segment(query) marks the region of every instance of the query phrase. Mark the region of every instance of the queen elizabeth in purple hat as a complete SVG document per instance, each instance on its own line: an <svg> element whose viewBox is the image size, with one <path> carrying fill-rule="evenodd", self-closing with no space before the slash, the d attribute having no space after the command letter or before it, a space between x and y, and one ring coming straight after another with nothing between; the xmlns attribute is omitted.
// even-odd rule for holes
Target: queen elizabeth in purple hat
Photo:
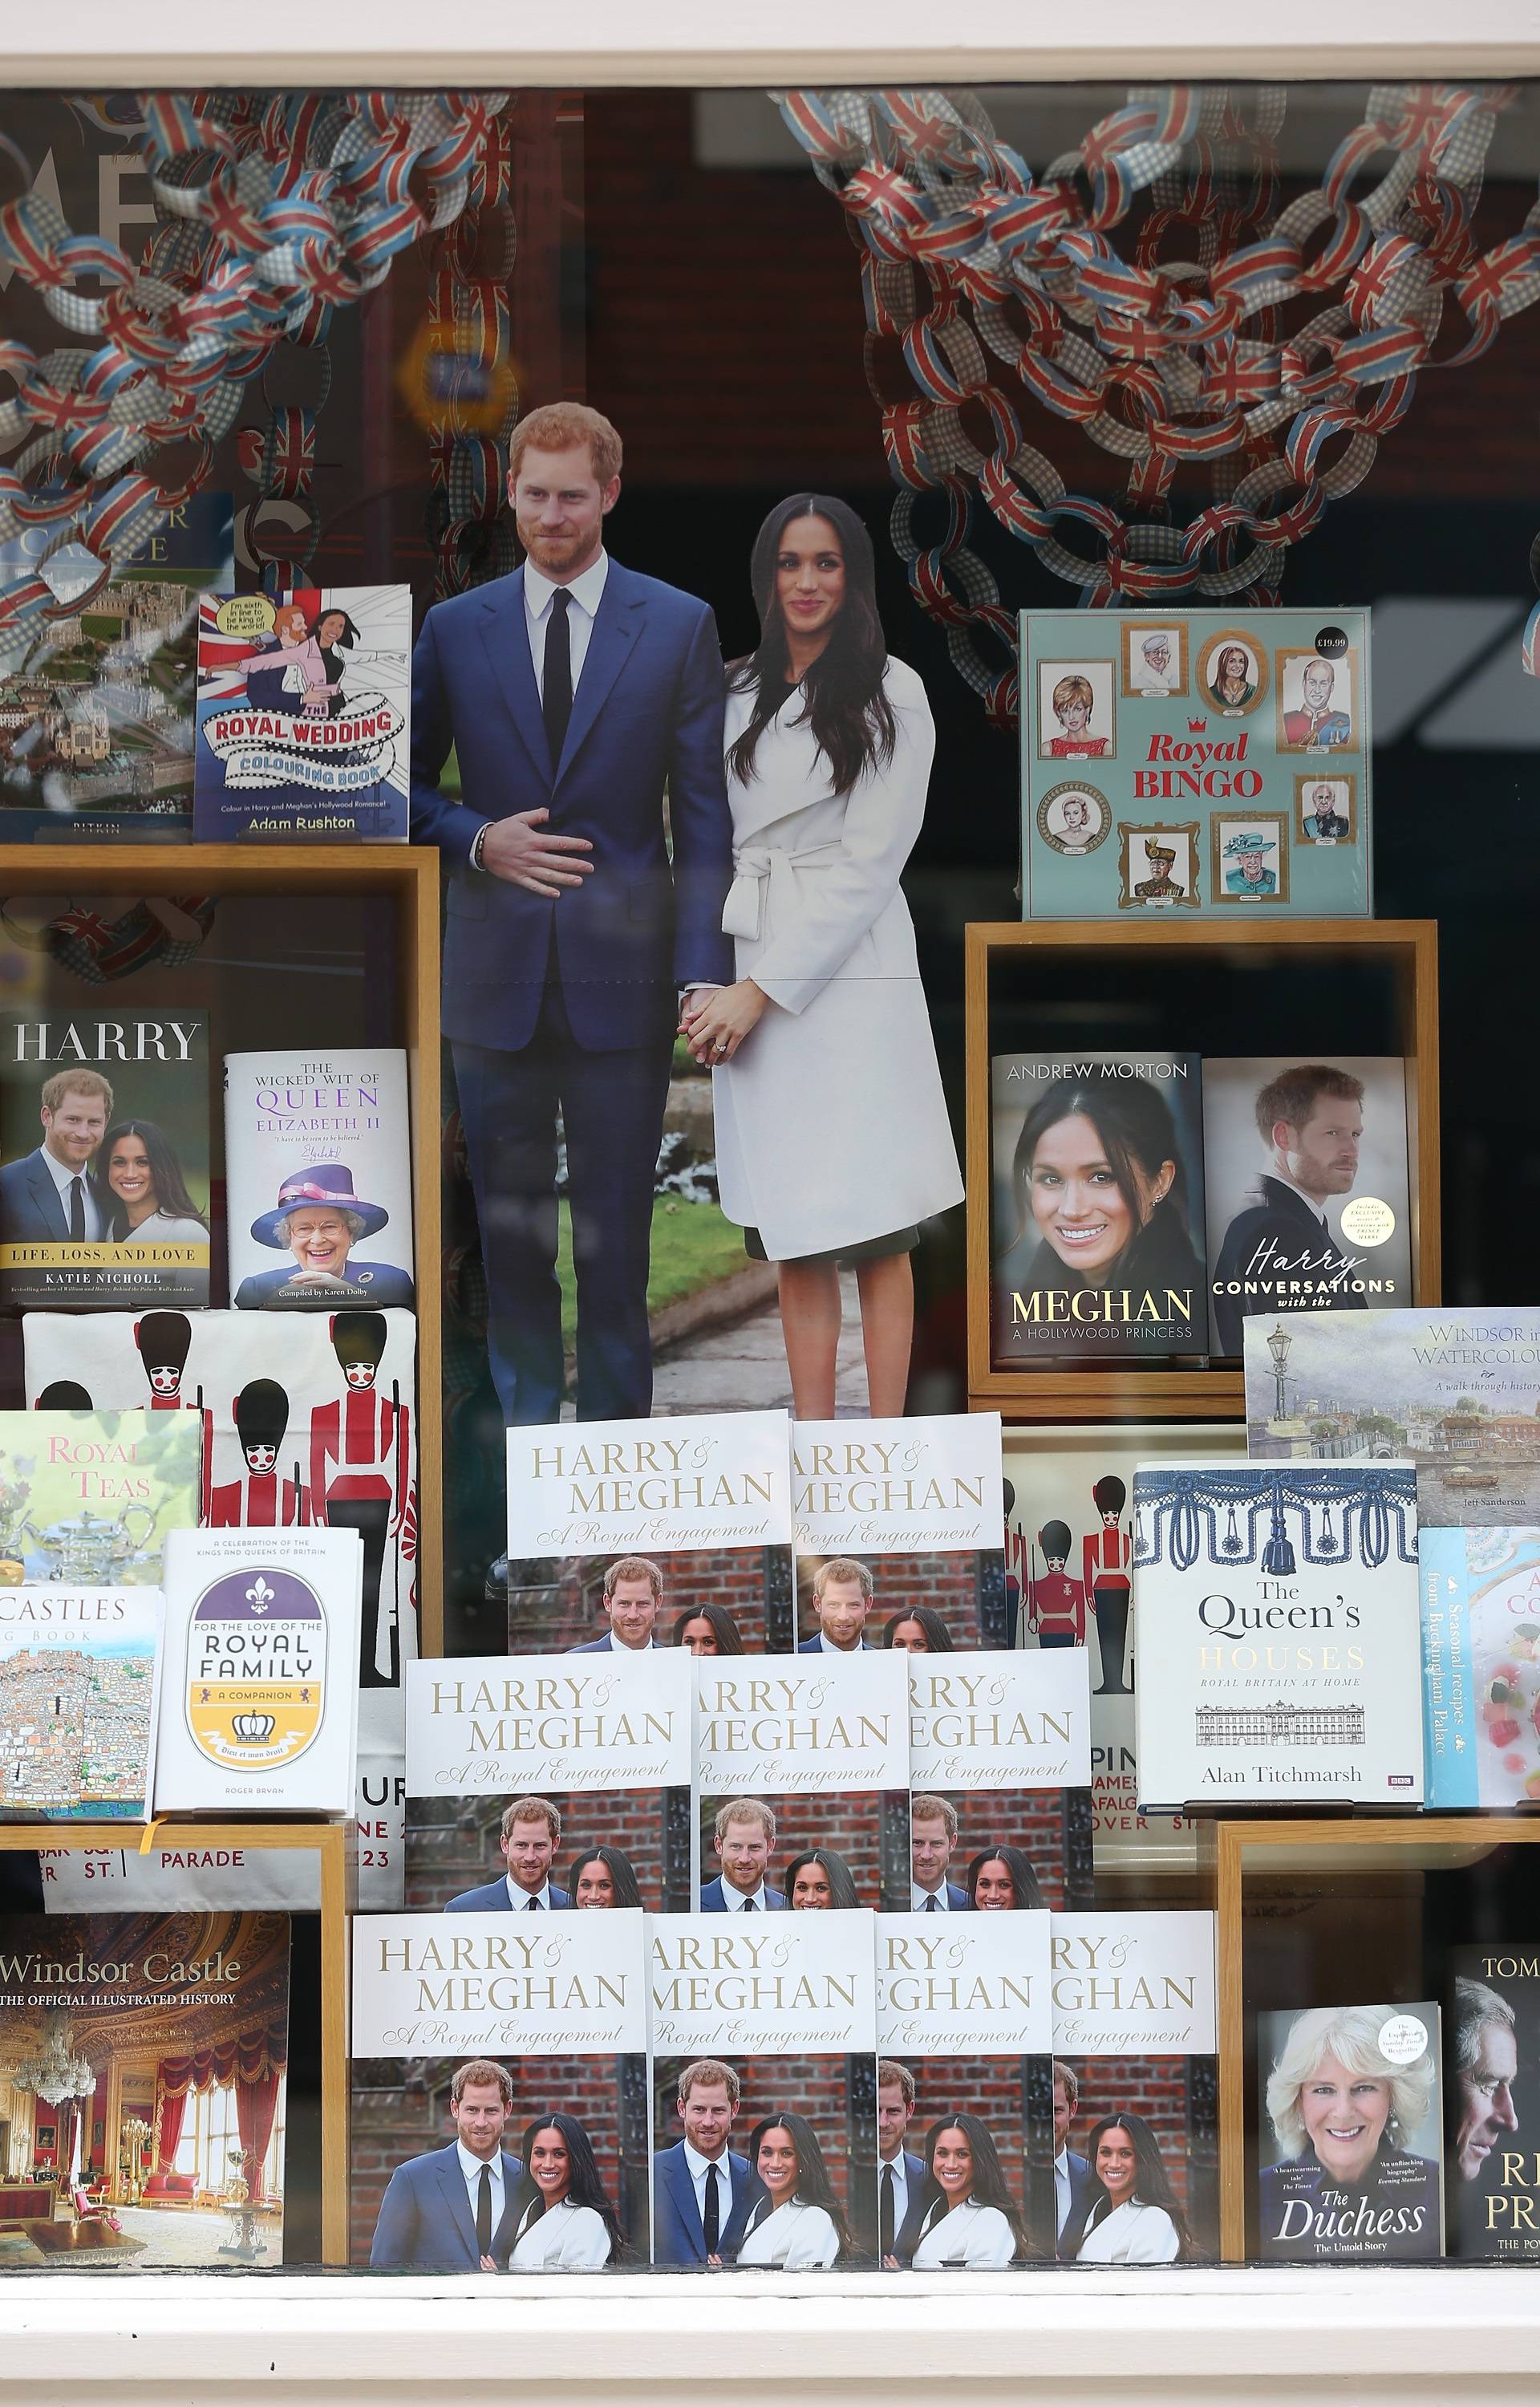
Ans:
<svg viewBox="0 0 1540 2407"><path fill-rule="evenodd" d="M416 1295L411 1276L398 1267L353 1259L355 1245L387 1225L388 1211L355 1196L351 1173L342 1164L306 1165L282 1181L276 1206L251 1223L251 1236L261 1244L290 1252L293 1263L242 1280L233 1301L237 1309L321 1307L364 1303L378 1307L413 1306Z"/></svg>

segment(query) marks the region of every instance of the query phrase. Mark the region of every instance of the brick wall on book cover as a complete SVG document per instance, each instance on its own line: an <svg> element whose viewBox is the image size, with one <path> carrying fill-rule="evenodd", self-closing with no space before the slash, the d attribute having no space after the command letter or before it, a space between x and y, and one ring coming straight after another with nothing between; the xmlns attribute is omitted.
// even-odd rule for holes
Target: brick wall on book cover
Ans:
<svg viewBox="0 0 1540 2407"><path fill-rule="evenodd" d="M1005 1639L1003 1549L961 1552L864 1553L846 1558L865 1563L873 1576L873 1595L867 1629L869 1644L881 1646L890 1624L914 1604L928 1605L940 1614L958 1652L1002 1646ZM812 1585L824 1557L803 1555L797 1563L798 1636L814 1635L818 1627Z"/></svg>
<svg viewBox="0 0 1540 2407"><path fill-rule="evenodd" d="M499 2058L514 2082L514 2101L502 2140L506 2149L517 2155L523 2131L535 2117L560 2110L583 2123L594 2151L602 2184L643 2262L646 2256L647 2138L645 2058L610 2056ZM367 2262L379 2207L391 2173L399 2164L448 2144L455 2135L449 2111L449 2085L460 2058L407 2060L357 2060L352 2067L351 2128L351 2245L354 2263Z"/></svg>
<svg viewBox="0 0 1540 2407"><path fill-rule="evenodd" d="M746 2058L722 2053L717 2059L731 2064L741 2083L741 2102L730 2140L734 2152L746 2153L751 2133L760 2121L784 2111L803 2114L815 2131L836 2197L859 2227L869 2229L874 2218L876 2173L874 2058L868 2056L790 2055ZM670 2148L685 2136L675 2107L680 2076L693 2058L675 2056L655 2059L653 2086L655 2146Z"/></svg>
<svg viewBox="0 0 1540 2407"><path fill-rule="evenodd" d="M647 1556L645 1548L630 1550L656 1563L662 1576L662 1598L656 1631L657 1644L671 1644L678 1618L708 1602L727 1607L736 1622L745 1652L789 1651L793 1639L791 1553L788 1547L711 1549ZM601 1590L605 1573L616 1553L554 1559L514 1559L509 1569L509 1652L521 1654L567 1652L606 1633Z"/></svg>
<svg viewBox="0 0 1540 2407"><path fill-rule="evenodd" d="M1024 2214L1029 2206L1025 2181L1027 2098L1023 2058L1016 2056L963 2056L934 2058L896 2056L894 2059L905 2063L915 2080L916 2097L904 2144L913 2153L924 2157L926 2132L945 2116L960 2112L973 2112L988 2126L1010 2192Z"/></svg>
<svg viewBox="0 0 1540 2407"><path fill-rule="evenodd" d="M689 1791L656 1790L541 1792L561 1817L561 1833L550 1874L557 1887L571 1887L570 1869L578 1854L599 1844L619 1848L632 1863L646 1909L683 1911L689 1907ZM413 1911L441 1910L455 1895L502 1877L504 1868L497 1848L502 1814L509 1797L499 1792L494 1798L408 1800L406 1834L406 1906Z"/></svg>
<svg viewBox="0 0 1540 2407"><path fill-rule="evenodd" d="M1081 2085L1068 2144L1076 2153L1086 2154L1089 2132L1102 2116L1120 2111L1137 2113L1148 2121L1155 2132L1175 2197L1190 2211L1193 2203L1188 2133L1188 2058L1169 2056L1135 2056L1123 2058L1069 2058Z"/></svg>

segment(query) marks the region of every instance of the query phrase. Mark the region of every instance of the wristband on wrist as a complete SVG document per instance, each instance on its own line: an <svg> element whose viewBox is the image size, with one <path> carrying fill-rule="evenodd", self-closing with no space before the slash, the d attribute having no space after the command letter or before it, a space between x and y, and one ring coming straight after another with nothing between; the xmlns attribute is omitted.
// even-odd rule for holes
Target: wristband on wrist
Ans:
<svg viewBox="0 0 1540 2407"><path fill-rule="evenodd" d="M468 858L470 866L479 872L483 867L482 856L486 838L490 823L484 821L473 835Z"/></svg>

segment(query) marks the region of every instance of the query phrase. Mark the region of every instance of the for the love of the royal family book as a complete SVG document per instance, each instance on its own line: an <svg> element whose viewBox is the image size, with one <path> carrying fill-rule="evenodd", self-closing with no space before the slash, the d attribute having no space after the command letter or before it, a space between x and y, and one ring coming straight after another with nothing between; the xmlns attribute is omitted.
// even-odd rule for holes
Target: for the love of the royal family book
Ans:
<svg viewBox="0 0 1540 2407"><path fill-rule="evenodd" d="M406 840L412 596L408 585L290 590L276 596L207 593L200 601L193 833L198 840Z"/></svg>

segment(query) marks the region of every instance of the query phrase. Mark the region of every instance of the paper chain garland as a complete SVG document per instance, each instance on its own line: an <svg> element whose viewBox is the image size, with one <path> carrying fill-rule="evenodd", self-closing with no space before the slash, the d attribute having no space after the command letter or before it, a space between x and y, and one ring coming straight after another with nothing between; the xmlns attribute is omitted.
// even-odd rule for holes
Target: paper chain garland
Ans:
<svg viewBox="0 0 1540 2407"><path fill-rule="evenodd" d="M219 94L142 96L137 135L163 224L137 268L115 243L72 234L58 208L35 191L0 207L0 257L40 292L50 313L83 344L37 357L24 343L0 342L0 366L17 389L0 406L0 435L24 445L0 471L0 541L40 528L48 537L38 566L66 545L93 580L67 605L75 611L111 576L113 557L138 548L209 475L214 446L233 428L247 388L286 338L321 352L319 388L304 405L269 395L269 425L241 444L242 465L268 493L298 505L305 522L264 539L267 571L281 583L308 561L317 532L308 495L315 457L315 420L329 377L323 342L333 310L355 302L387 277L394 256L427 235L447 230L485 185L483 167L489 147L507 171L494 121L507 100L503 93ZM0 648L61 610L49 582L35 570L0 585ZM176 483L159 457L181 444L191 455ZM88 275L105 290L99 299L78 290Z"/></svg>
<svg viewBox="0 0 1540 2407"><path fill-rule="evenodd" d="M972 98L955 103L936 91L794 92L772 95L820 178L849 213L862 247L868 372L897 495L890 531L919 605L945 630L952 660L1002 731L1015 725L1019 705L1016 620L969 537L976 497L1090 608L1199 595L1274 602L1287 551L1368 474L1381 438L1406 417L1420 367L1466 365L1491 346L1503 320L1540 299L1540 203L1515 235L1481 255L1471 231L1488 146L1514 89L1411 84L1371 89L1363 121L1336 149L1320 186L1276 210L1280 88L1138 90L1038 180ZM1130 467L1123 508L1075 492L1022 428L1028 400L1070 422ZM1186 462L1209 463L1213 497L1183 525L1170 514L1173 477ZM1279 306L1305 295L1325 305L1293 334L1279 333ZM1126 260L1109 237L1143 193L1150 201ZM931 541L917 532L917 512L940 506L945 524ZM1434 358L1447 303L1464 322ZM1390 164L1359 199L1352 188L1383 151ZM907 375L901 399L883 372L896 347ZM1094 539L1085 552L1067 541L1081 527ZM1174 236L1186 237L1187 258L1166 256ZM1537 613L1525 644L1533 667Z"/></svg>

